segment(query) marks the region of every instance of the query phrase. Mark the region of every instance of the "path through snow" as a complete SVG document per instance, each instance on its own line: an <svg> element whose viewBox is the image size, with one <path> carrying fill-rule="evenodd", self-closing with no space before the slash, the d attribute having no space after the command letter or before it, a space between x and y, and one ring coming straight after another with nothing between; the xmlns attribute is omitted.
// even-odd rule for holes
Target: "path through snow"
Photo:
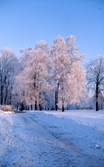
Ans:
<svg viewBox="0 0 104 167"><path fill-rule="evenodd" d="M10 114L8 113L6 114L2 113L2 117L3 119L1 120L3 124L4 131L2 130L0 134L1 136L0 141L2 150L0 153L0 167L85 167L104 167L104 152L100 153L101 149L96 155L96 149L95 151L95 155L94 152L89 153L89 151L92 151L92 147L91 150L85 150L85 147L80 147L79 141L79 138L81 141L80 135L78 139L78 138L75 133L79 133L77 131L79 128L79 131L83 133L83 130L84 126L80 126L80 124L77 124L77 129L73 129L73 131L71 130L75 125L72 120L69 119L69 123L71 120L72 126L67 132L67 127L65 131L64 129L60 127L58 121L65 123L65 120L52 115L41 112L32 112L27 113L20 113L16 114L14 113ZM57 122L56 126L54 121L55 121ZM76 139L78 142L75 143ZM47 121L48 118L50 122ZM82 139L83 143L84 139ZM73 139L72 137L73 134ZM86 138L85 141L86 143Z"/></svg>

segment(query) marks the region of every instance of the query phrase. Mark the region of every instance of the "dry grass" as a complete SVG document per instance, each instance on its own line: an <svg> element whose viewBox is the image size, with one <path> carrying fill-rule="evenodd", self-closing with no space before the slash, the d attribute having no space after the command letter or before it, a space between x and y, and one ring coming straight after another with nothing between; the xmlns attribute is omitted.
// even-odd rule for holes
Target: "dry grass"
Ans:
<svg viewBox="0 0 104 167"><path fill-rule="evenodd" d="M10 112L8 111L13 112L14 111L12 106L10 105L0 105L0 110L2 110L6 112Z"/></svg>

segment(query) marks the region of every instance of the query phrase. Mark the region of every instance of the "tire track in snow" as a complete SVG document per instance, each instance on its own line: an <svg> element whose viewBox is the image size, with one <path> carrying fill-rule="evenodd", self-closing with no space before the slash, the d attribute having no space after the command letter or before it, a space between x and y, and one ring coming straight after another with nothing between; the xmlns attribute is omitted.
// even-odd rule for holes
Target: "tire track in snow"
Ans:
<svg viewBox="0 0 104 167"><path fill-rule="evenodd" d="M86 154L81 149L77 147L72 143L67 143L67 140L62 138L60 132L59 134L55 132L55 128L46 126L42 122L40 123L37 118L32 115L22 114L14 114L16 115L11 115L13 119L13 126L11 135L11 139L8 138L9 145L7 145L7 147L9 146L9 149L6 154L5 157L2 162L0 167L70 167L84 167L82 166L91 167L103 167L102 163L97 161L95 157L90 157Z"/></svg>

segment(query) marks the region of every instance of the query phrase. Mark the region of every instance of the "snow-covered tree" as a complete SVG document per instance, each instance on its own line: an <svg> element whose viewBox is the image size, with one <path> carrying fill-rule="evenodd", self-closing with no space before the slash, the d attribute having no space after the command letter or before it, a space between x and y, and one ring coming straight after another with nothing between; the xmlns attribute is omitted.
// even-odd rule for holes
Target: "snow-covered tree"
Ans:
<svg viewBox="0 0 104 167"><path fill-rule="evenodd" d="M61 107L63 112L65 105L70 103L74 103L78 102L81 95L83 89L84 79L84 70L81 64L83 58L79 54L78 48L75 44L75 37L71 35L64 40L60 35L54 40L51 48L50 49L45 41L41 41L37 43L34 48L21 49L22 56L17 59L12 51L8 49L1 50L0 61L1 65L0 66L0 87L1 91L0 94L0 98L1 104L13 103L16 105L16 102L20 109L20 105L22 108L30 106L36 109L41 109L42 107L45 109L57 109Z"/></svg>
<svg viewBox="0 0 104 167"><path fill-rule="evenodd" d="M90 61L86 66L86 71L87 87L88 89L94 98L95 99L96 107L96 111L100 110L99 109L99 100L100 102L102 98L103 100L104 94L104 56L99 56L95 59Z"/></svg>
<svg viewBox="0 0 104 167"><path fill-rule="evenodd" d="M5 49L1 49L0 52L1 53L0 56L0 104L11 104L12 102L12 91L14 82L15 70L16 65L17 61L17 59L15 55L10 48L3 48Z"/></svg>
<svg viewBox="0 0 104 167"><path fill-rule="evenodd" d="M67 37L65 41L61 36L59 36L54 39L52 48L51 53L51 57L53 61L53 67L52 65L53 73L53 77L56 84L55 85L55 108L57 111L58 106L62 105L62 111L64 111L65 102L68 100L71 103L77 102L82 93L84 81L84 70L81 65L82 59L81 55L80 57L79 55L78 48L79 47L75 46L75 37L71 35L72 36Z"/></svg>
<svg viewBox="0 0 104 167"><path fill-rule="evenodd" d="M46 90L48 85L46 81L48 76L48 70L49 58L48 53L49 55L49 49L45 41L41 41L36 44L35 48L31 49L26 49L23 51L22 51L24 55L23 58L22 63L24 59L24 56L26 59L23 64L23 68L22 70L17 77L17 81L19 86L19 98L23 101L21 102L25 101L26 104L35 105L35 109L40 108L41 110L42 96L42 92Z"/></svg>

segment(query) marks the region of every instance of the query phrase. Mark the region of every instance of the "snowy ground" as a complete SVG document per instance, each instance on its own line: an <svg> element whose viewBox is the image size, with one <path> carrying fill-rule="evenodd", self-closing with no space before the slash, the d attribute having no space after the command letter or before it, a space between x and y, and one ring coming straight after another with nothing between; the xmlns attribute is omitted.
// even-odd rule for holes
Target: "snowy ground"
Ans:
<svg viewBox="0 0 104 167"><path fill-rule="evenodd" d="M104 111L94 112L96 111L84 111L78 110L76 111L72 110L70 111L66 111L63 113L59 111L58 112L54 111L42 112L35 111L24 113L5 113L0 110L0 167L104 167Z"/></svg>

